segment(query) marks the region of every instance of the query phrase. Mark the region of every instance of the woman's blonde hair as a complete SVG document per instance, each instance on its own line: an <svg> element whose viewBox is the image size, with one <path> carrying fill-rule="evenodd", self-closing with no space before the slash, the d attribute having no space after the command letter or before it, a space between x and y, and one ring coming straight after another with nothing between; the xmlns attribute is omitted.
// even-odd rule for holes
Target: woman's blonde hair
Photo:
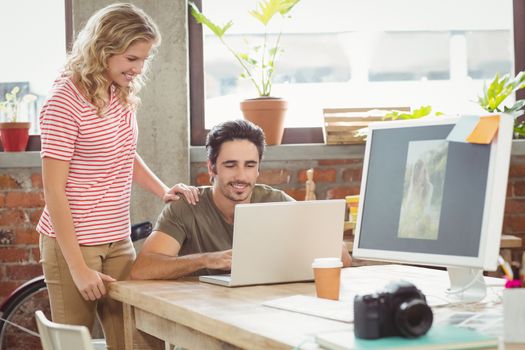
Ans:
<svg viewBox="0 0 525 350"><path fill-rule="evenodd" d="M132 4L122 3L115 3L104 8L93 14L85 26L79 33L65 64L64 73L68 76L72 77L77 85L96 107L99 115L108 102L107 90L108 84L105 74L108 60L111 56L124 53L131 45L141 41L152 42L154 48L160 44L161 38L157 25L145 12ZM146 60L141 74L134 79L128 87L122 87L115 84L116 95L121 102L133 108L137 106L140 100L136 95L144 83L145 74L147 70L148 60Z"/></svg>

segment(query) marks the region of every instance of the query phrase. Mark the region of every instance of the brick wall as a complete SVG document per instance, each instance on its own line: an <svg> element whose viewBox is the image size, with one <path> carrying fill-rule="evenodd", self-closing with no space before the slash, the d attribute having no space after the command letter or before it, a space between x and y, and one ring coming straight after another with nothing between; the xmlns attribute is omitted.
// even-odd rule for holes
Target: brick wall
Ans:
<svg viewBox="0 0 525 350"><path fill-rule="evenodd" d="M343 159L339 160L286 161L263 161L263 165L261 169L258 181L286 191L289 195L298 200L303 200L305 196L306 169L314 168L314 181L316 184L316 193L317 199L323 199L344 198L344 196L354 194L359 194L362 168L362 159ZM197 185L209 185L209 178L205 162L192 163L191 170L191 178L193 183Z"/></svg>
<svg viewBox="0 0 525 350"><path fill-rule="evenodd" d="M316 193L317 199L324 199L343 198L347 195L359 194L362 168L362 158L354 158L356 159L292 161L263 161L258 182L268 184L285 191L297 200L304 200L305 192L306 170L314 167L314 181L316 185ZM525 248L525 156L512 156L507 193L503 233L519 236L523 239L524 246L520 249L513 249L513 260L521 261L521 255ZM201 162L191 164L191 178L193 183L199 185L209 185L209 179L205 163Z"/></svg>
<svg viewBox="0 0 525 350"><path fill-rule="evenodd" d="M503 225L503 232L506 234L512 234L521 237L523 241L521 251L525 250L525 156L513 156L511 159L511 166L509 172L509 181L507 189L507 198L505 210L505 217ZM513 260L519 260L517 255L513 256Z"/></svg>
<svg viewBox="0 0 525 350"><path fill-rule="evenodd" d="M42 270L39 262L38 235L34 229L43 209L44 203L41 174L40 169L3 169L0 173L0 301L19 285L32 278L42 274Z"/></svg>
<svg viewBox="0 0 525 350"><path fill-rule="evenodd" d="M18 169L0 170L0 301L16 287L29 279L42 273L39 263L38 236L34 229L44 205L41 175L41 169ZM317 199L342 198L346 195L359 193L362 167L362 159L356 159L282 161L264 161L259 180L260 183L265 183L284 190L297 200L304 199L305 192L306 170L314 167L314 180L316 184ZM504 233L520 236L525 240L525 156L512 156L503 231ZM206 185L209 181L205 163L191 163L191 180L194 185ZM524 248L513 250L516 261Z"/></svg>

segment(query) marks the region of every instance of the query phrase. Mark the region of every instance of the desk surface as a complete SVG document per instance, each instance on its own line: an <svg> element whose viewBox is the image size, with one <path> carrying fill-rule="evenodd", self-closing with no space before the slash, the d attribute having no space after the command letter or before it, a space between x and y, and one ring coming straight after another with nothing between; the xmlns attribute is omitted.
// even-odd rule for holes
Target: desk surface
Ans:
<svg viewBox="0 0 525 350"><path fill-rule="evenodd" d="M318 349L313 336L321 332L345 330L351 329L351 324L265 307L260 304L272 299L299 294L315 296L315 288L313 283L298 283L230 288L201 283L192 278L175 281L124 281L110 284L110 296L121 301L134 313L133 317L127 317L128 322L132 320L136 324L128 324L127 327L134 327L170 343L184 347L214 349L225 348L274 349L289 349L301 345L301 349ZM401 278L411 281L426 293L444 289L448 284L448 276L445 271L396 265L375 266L342 269L342 299L352 298L354 293L367 293L382 288L389 280ZM479 308L484 309L487 304L480 304ZM195 343L197 338L202 338L199 343Z"/></svg>

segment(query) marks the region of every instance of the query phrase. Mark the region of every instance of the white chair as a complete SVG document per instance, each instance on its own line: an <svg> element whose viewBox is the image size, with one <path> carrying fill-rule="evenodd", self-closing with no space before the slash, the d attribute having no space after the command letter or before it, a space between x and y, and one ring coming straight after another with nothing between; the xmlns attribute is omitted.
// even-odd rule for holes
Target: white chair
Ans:
<svg viewBox="0 0 525 350"><path fill-rule="evenodd" d="M41 340L43 350L68 350L72 349L81 350L95 350L91 342L91 337L88 328L84 326L77 326L60 324L49 321L45 316L41 310L35 312L37 325Z"/></svg>

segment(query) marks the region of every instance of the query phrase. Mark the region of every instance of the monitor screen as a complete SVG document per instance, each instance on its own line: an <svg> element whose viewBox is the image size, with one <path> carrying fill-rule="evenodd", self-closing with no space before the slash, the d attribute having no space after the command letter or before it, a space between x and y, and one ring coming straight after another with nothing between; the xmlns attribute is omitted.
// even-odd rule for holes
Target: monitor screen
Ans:
<svg viewBox="0 0 525 350"><path fill-rule="evenodd" d="M458 118L438 117L426 120L377 123L370 126L364 160L359 214L355 235L353 256L361 258L447 267L452 270L467 274L462 284L466 284L475 277L480 277L479 271L496 269L503 218L512 136L513 117L502 114L498 133L491 144L478 144L447 141L447 137L455 126Z"/></svg>

